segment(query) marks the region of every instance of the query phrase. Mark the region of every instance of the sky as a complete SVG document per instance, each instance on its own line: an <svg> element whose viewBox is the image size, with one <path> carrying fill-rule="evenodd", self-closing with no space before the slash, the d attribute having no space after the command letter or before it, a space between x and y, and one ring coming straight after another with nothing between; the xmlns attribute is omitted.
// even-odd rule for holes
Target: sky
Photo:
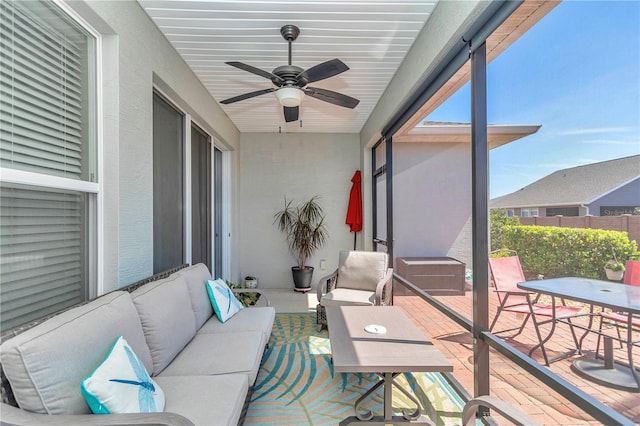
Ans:
<svg viewBox="0 0 640 426"><path fill-rule="evenodd" d="M552 10L531 29L487 66L488 120L490 124L524 124L543 125L537 133L492 150L490 154L490 197L493 198L513 192L557 170L591 163L640 154L640 0L605 1L565 0ZM470 122L470 87L468 83L429 116L427 120L438 121Z"/></svg>

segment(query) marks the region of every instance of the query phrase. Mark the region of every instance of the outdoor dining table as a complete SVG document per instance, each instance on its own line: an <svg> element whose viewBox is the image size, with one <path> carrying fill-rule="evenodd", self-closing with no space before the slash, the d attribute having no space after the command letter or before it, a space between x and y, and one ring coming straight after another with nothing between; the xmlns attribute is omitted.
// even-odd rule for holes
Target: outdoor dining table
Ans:
<svg viewBox="0 0 640 426"><path fill-rule="evenodd" d="M555 296L626 313L628 317L626 339L621 339L627 346L628 367L613 362L612 337L592 328L593 314L587 327L577 326L574 321L571 325L586 330L581 342L588 332L600 333L604 339L604 359L582 358L574 360L573 367L576 372L593 381L608 386L629 391L640 392L640 376L633 362L633 339L632 318L633 314L640 315L640 287L608 281L577 277L558 278L538 280L518 283L518 287L524 290L553 296L552 301L555 305ZM553 318L554 322L563 320Z"/></svg>

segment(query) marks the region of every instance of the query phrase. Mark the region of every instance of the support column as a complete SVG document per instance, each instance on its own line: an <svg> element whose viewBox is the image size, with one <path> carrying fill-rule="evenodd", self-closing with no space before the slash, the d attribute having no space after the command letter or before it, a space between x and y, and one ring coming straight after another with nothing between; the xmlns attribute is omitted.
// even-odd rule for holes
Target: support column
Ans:
<svg viewBox="0 0 640 426"><path fill-rule="evenodd" d="M474 357L474 396L488 395L490 390L489 377L489 345L478 338L481 331L488 330L489 321L488 316L489 307L488 292L489 282L488 259L489 246L488 227L488 201L489 197L488 184L489 163L488 158L486 87L486 45L484 42L471 53L471 112L472 122L471 126L472 140L472 227L473 259L473 319Z"/></svg>

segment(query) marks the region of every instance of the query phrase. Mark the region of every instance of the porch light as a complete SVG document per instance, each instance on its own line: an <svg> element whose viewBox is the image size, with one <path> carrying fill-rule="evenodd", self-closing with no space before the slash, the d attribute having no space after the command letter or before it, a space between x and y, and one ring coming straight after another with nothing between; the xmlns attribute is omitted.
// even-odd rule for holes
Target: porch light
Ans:
<svg viewBox="0 0 640 426"><path fill-rule="evenodd" d="M276 96L280 104L285 107L296 107L300 105L304 96L304 92L300 89L296 87L284 87L276 90Z"/></svg>

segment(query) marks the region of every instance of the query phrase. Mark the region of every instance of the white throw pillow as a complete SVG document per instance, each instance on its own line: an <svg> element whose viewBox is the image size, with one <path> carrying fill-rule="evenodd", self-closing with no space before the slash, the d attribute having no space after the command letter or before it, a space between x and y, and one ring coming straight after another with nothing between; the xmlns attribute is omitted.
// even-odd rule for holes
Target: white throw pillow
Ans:
<svg viewBox="0 0 640 426"><path fill-rule="evenodd" d="M221 278L216 280L206 280L206 286L208 295L214 310L217 316L222 323L226 322L230 318L243 308L242 304L237 299L231 290Z"/></svg>
<svg viewBox="0 0 640 426"><path fill-rule="evenodd" d="M143 364L134 353L124 338L120 336L105 359L90 376L83 380L81 387L82 394L94 414L129 413L163 412L165 404L165 397L163 392L156 382L151 379Z"/></svg>

